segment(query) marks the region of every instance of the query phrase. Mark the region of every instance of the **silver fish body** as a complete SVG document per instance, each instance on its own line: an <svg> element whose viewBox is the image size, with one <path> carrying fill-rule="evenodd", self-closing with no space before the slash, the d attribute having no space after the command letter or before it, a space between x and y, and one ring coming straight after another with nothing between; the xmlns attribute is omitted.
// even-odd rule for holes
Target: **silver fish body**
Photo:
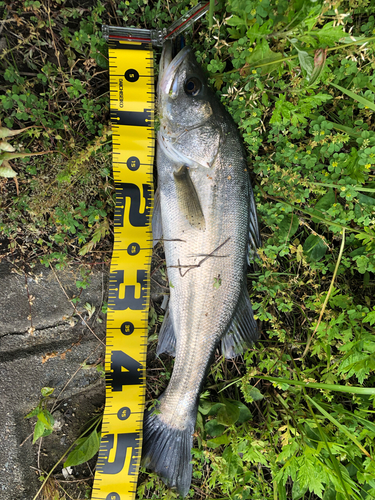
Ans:
<svg viewBox="0 0 375 500"><path fill-rule="evenodd" d="M146 465L161 475L171 487L175 487L183 495L187 495L191 480L191 448L200 392L216 348L221 340L225 357L233 357L257 339L257 331L246 287L246 269L250 243L252 253L261 243L245 154L235 125L211 89L190 48L186 47L171 61L169 46L163 50L158 91L160 121L157 161L162 230L170 290L169 313L165 320L159 340L158 352L168 352L175 355L175 363L169 385L159 400L157 411L146 413L144 429L144 455Z"/></svg>

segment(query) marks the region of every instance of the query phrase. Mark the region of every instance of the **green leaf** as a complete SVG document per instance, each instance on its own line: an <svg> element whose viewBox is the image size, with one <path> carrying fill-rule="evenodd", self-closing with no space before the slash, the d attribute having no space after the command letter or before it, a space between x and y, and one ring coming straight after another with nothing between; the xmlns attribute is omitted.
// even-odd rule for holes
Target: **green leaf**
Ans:
<svg viewBox="0 0 375 500"><path fill-rule="evenodd" d="M354 436L352 432L345 426L339 423L332 415L327 412L313 399L306 395L304 396L331 422L349 438L366 456L370 457L369 453L367 451L361 444Z"/></svg>
<svg viewBox="0 0 375 500"><path fill-rule="evenodd" d="M365 322L369 322L371 326L372 325L375 324L375 310L374 310L370 312L369 312L363 320Z"/></svg>
<svg viewBox="0 0 375 500"><path fill-rule="evenodd" d="M260 43L258 43L254 50L246 57L246 61L250 67L261 67L261 76L272 72L278 69L283 60L283 56L281 53L277 53L271 50L266 40L263 38Z"/></svg>
<svg viewBox="0 0 375 500"><path fill-rule="evenodd" d="M204 415L212 415L216 414L219 409L220 408L226 406L222 403L213 402L202 400L200 400L199 407L199 411Z"/></svg>
<svg viewBox="0 0 375 500"><path fill-rule="evenodd" d="M240 26L246 26L246 24L245 20L235 15L234 15L227 19L226 23L227 25L235 27Z"/></svg>
<svg viewBox="0 0 375 500"><path fill-rule="evenodd" d="M363 205L371 206L375 206L375 198L359 193L357 196L359 203Z"/></svg>
<svg viewBox="0 0 375 500"><path fill-rule="evenodd" d="M252 386L250 386L250 391L249 389L248 394L253 400L254 401L258 401L263 399L264 397L261 393L256 387Z"/></svg>
<svg viewBox="0 0 375 500"><path fill-rule="evenodd" d="M45 154L43 153L20 153L22 152L10 153L5 152L1 154L0 155L0 159L3 160L12 160L18 158L23 158L34 155L41 154Z"/></svg>
<svg viewBox="0 0 375 500"><path fill-rule="evenodd" d="M11 130L7 128L3 127L0 127L0 139L3 139L8 137L15 136L32 127L27 127L22 129L16 130Z"/></svg>
<svg viewBox="0 0 375 500"><path fill-rule="evenodd" d="M333 83L330 84L335 87L353 99L362 104L366 107L375 111L375 104L361 96L358 95L351 91Z"/></svg>
<svg viewBox="0 0 375 500"><path fill-rule="evenodd" d="M216 437L224 433L226 427L223 425L218 423L217 419L215 419L208 421L205 425L205 431L211 436Z"/></svg>
<svg viewBox="0 0 375 500"><path fill-rule="evenodd" d="M282 123L283 119L290 120L291 116L291 111L295 108L293 104L287 101L284 94L280 94L278 99L275 104L275 108L272 116L270 122L272 124L277 124Z"/></svg>
<svg viewBox="0 0 375 500"><path fill-rule="evenodd" d="M38 415L37 414L40 412L40 408L39 406L35 408L28 413L28 414L24 417L28 419Z"/></svg>
<svg viewBox="0 0 375 500"><path fill-rule="evenodd" d="M237 421L238 424L241 424L249 420L252 416L252 415L248 407L241 402L236 400L230 399L230 402L238 408L240 412Z"/></svg>
<svg viewBox="0 0 375 500"><path fill-rule="evenodd" d="M320 211L316 214L320 216L323 214L320 212L328 211L326 210L330 209L335 202L335 194L333 189L329 189L327 193L320 198L314 207L314 211L316 210ZM313 217L312 219L314 223L319 223L318 219Z"/></svg>
<svg viewBox="0 0 375 500"><path fill-rule="evenodd" d="M15 172L7 161L3 161L2 164L0 163L0 177L8 178L12 178L18 175L17 174L16 172Z"/></svg>
<svg viewBox="0 0 375 500"><path fill-rule="evenodd" d="M237 422L240 414L240 409L234 404L225 398L224 402L225 406L220 408L217 414L217 422L226 426L230 426Z"/></svg>
<svg viewBox="0 0 375 500"><path fill-rule="evenodd" d="M342 26L338 25L339 26L334 26L334 22L332 21L327 23L321 28L312 32L319 40L321 44L333 45L334 43L339 41L339 40L347 35L344 31Z"/></svg>
<svg viewBox="0 0 375 500"><path fill-rule="evenodd" d="M335 194L333 189L329 189L327 193L319 199L314 208L315 208L321 211L325 211L329 209L335 202Z"/></svg>
<svg viewBox="0 0 375 500"><path fill-rule="evenodd" d="M303 246L303 250L310 259L315 262L320 260L325 254L327 250L327 247L320 236L311 234L306 240Z"/></svg>
<svg viewBox="0 0 375 500"><path fill-rule="evenodd" d="M292 500L298 500L305 496L305 492L306 493L308 488L305 484L302 488L299 481L298 480L293 483L292 492Z"/></svg>
<svg viewBox="0 0 375 500"><path fill-rule="evenodd" d="M229 436L226 434L224 434L220 436L215 438L216 439L208 440L206 445L212 448L216 448L222 445L227 445L229 442Z"/></svg>
<svg viewBox="0 0 375 500"><path fill-rule="evenodd" d="M283 482L279 482L277 485L278 496L279 500L287 500L285 484L284 486Z"/></svg>
<svg viewBox="0 0 375 500"><path fill-rule="evenodd" d="M314 62L313 59L307 52L303 51L297 49L298 53L298 57L301 67L306 73L306 77L308 81L309 81L313 71L314 66Z"/></svg>
<svg viewBox="0 0 375 500"><path fill-rule="evenodd" d="M293 214L285 214L283 220L278 224L279 230L278 236L279 240L286 240L291 238L295 234L298 229L299 225L299 219L297 215Z"/></svg>
<svg viewBox="0 0 375 500"><path fill-rule="evenodd" d="M87 437L83 437L78 440L76 446L72 452L68 455L67 459L64 464L64 467L75 466L86 462L89 460L98 452L100 444L100 432L99 434L95 428Z"/></svg>
<svg viewBox="0 0 375 500"><path fill-rule="evenodd" d="M53 393L55 389L53 388L48 387L44 387L41 389L41 393L43 397L47 397L51 395L53 394L51 393Z"/></svg>
<svg viewBox="0 0 375 500"><path fill-rule="evenodd" d="M44 409L40 412L39 412L37 416L38 420L42 422L47 429L52 429L55 421L54 422L54 418L49 411Z"/></svg>
<svg viewBox="0 0 375 500"><path fill-rule="evenodd" d="M345 386L335 384L313 383L300 381L268 376L254 376L257 378L270 381L279 384L284 384L300 386L307 388L315 388L323 390L328 390L333 391L350 393L364 395L375 395L375 388L359 387L349 386Z"/></svg>
<svg viewBox="0 0 375 500"><path fill-rule="evenodd" d="M42 421L38 419L35 426L34 430L33 443L34 444L37 440L38 439L43 436L45 430L45 426L43 422Z"/></svg>
<svg viewBox="0 0 375 500"><path fill-rule="evenodd" d="M224 451L222 456L223 458L226 462L228 467L227 474L231 477L236 477L242 465L242 462L239 456L235 453L233 451L231 447L227 447Z"/></svg>
<svg viewBox="0 0 375 500"><path fill-rule="evenodd" d="M336 500L336 491L334 487L330 486L327 488L326 486L326 488L323 495L322 500Z"/></svg>

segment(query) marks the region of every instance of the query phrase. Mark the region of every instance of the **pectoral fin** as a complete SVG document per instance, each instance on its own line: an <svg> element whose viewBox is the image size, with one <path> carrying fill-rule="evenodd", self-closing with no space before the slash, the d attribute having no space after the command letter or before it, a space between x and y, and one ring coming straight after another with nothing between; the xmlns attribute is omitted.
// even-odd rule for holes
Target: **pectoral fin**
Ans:
<svg viewBox="0 0 375 500"><path fill-rule="evenodd" d="M189 173L189 168L184 165L178 171L174 172L174 176L176 187L178 203L180 211L182 212L192 227L202 230L205 230L205 220L199 199L195 188Z"/></svg>

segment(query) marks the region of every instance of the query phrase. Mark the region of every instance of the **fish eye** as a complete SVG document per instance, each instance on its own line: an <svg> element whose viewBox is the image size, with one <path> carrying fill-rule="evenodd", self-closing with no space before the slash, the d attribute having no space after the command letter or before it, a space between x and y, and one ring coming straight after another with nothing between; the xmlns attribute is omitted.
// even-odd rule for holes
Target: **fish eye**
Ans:
<svg viewBox="0 0 375 500"><path fill-rule="evenodd" d="M199 94L202 88L202 84L201 80L196 77L191 77L186 80L184 87L185 92L187 95L196 96Z"/></svg>

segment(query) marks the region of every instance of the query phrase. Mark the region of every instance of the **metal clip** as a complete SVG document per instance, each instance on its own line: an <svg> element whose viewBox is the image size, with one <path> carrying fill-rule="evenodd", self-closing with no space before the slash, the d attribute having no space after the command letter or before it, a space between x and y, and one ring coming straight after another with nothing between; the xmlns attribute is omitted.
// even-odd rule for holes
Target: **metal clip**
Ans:
<svg viewBox="0 0 375 500"><path fill-rule="evenodd" d="M139 43L152 43L152 45L161 47L167 39L172 39L176 37L189 27L197 20L201 17L208 11L210 2L201 2L191 9L179 19L170 25L170 27L156 30L141 29L126 27L113 27L115 26L102 25L102 30L103 36L106 41L113 40L121 40Z"/></svg>

